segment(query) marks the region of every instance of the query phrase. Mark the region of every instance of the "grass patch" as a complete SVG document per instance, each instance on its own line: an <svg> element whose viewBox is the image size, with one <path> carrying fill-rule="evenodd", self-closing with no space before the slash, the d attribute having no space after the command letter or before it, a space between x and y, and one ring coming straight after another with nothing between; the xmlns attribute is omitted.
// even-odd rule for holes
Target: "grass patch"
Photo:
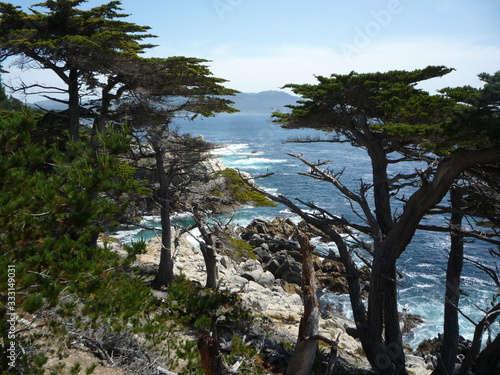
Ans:
<svg viewBox="0 0 500 375"><path fill-rule="evenodd" d="M228 188L230 193L234 199L243 204L249 204L255 206L267 206L274 207L278 205L266 197L262 194L252 189L250 185L245 181L235 169L227 168L217 173L226 177L229 181Z"/></svg>
<svg viewBox="0 0 500 375"><path fill-rule="evenodd" d="M228 238L232 250L229 255L232 259L236 261L240 261L244 259L257 259L255 254L253 251L253 247L246 242L232 237Z"/></svg>

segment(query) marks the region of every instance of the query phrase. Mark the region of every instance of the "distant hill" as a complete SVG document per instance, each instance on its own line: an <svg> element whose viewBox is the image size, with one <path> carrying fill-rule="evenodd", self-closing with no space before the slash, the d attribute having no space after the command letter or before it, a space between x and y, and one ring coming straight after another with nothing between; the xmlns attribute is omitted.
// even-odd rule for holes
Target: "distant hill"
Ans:
<svg viewBox="0 0 500 375"><path fill-rule="evenodd" d="M270 114L274 111L278 110L285 111L284 105L294 104L298 98L282 91L264 91L257 93L240 93L234 96L229 96L226 98L234 102L233 108L234 107L240 110L240 113L249 114ZM58 111L66 109L68 107L63 104L48 100L42 100L31 105L35 107L37 106L48 110Z"/></svg>
<svg viewBox="0 0 500 375"><path fill-rule="evenodd" d="M285 111L284 105L294 104L298 99L297 97L281 91L264 91L257 93L240 93L234 96L228 97L228 99L234 101L233 107L239 109L240 113L255 114L270 114L274 111L278 110Z"/></svg>
<svg viewBox="0 0 500 375"><path fill-rule="evenodd" d="M67 105L55 101L49 100L41 100L43 101L38 101L34 103L29 103L29 105L35 108L41 108L50 111L60 111L64 110L68 108Z"/></svg>

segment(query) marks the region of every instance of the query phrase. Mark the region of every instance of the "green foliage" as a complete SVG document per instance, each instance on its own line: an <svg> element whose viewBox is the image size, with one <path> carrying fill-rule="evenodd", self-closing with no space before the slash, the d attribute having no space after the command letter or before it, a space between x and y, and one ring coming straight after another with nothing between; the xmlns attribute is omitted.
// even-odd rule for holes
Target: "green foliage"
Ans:
<svg viewBox="0 0 500 375"><path fill-rule="evenodd" d="M70 143L64 150L38 143L31 133L36 127L36 121L27 114L15 116L0 123L0 139L3 149L0 173L4 183L0 192L0 222L3 233L0 244L24 253L36 248L49 248L57 244L61 249L59 255L64 257L66 251L92 257L93 250L87 247L92 241L106 226L114 224L116 215L124 209L124 204L115 202L110 198L118 198L138 185L132 178L133 170L124 170L123 163L115 157L105 148L98 152L91 150L85 142ZM54 252L49 262L59 259L58 252ZM42 260L35 256L34 260Z"/></svg>
<svg viewBox="0 0 500 375"><path fill-rule="evenodd" d="M493 75L482 74L478 77L486 83L483 89L476 89L469 86L443 89L439 94L433 95L415 87L419 82L447 74L453 69L437 66L430 66L424 69L409 71L391 71L384 73L372 73L360 74L353 72L346 75L333 74L329 77L317 76L318 84L292 85L286 86L304 98L295 105L290 106L292 113L274 113L275 121L288 128L310 127L336 133L358 145L355 134L358 130L362 132L360 118L367 122L371 131L378 138L387 140L388 149L401 150L405 147L417 146L423 150L445 155L460 148L473 149L493 147L500 142L500 125L497 111L500 94L500 71Z"/></svg>
<svg viewBox="0 0 500 375"><path fill-rule="evenodd" d="M232 247L232 248L228 255L234 260L239 261L246 259L256 259L256 255L253 251L253 247L246 242L237 238L229 237L228 239Z"/></svg>
<svg viewBox="0 0 500 375"><path fill-rule="evenodd" d="M241 336L237 334L233 334L231 341L231 352L224 357L225 363L232 364L242 360L244 361L244 365L239 369L239 373L248 375L261 374L265 374L269 373L261 366L262 361L259 357L257 350L253 347L245 343Z"/></svg>
<svg viewBox="0 0 500 375"><path fill-rule="evenodd" d="M38 8L45 8L45 13L39 10L35 13L29 14L9 4L1 3L0 8L2 15L0 19L0 28L6 31L1 34L0 45L3 51L8 51L12 53L35 52L39 55L35 59L42 61L66 61L67 68L84 65L91 66L96 70L103 60L120 54L134 56L154 46L150 44L141 44L141 41L154 36L146 33L150 28L146 26L140 26L120 20L128 15L120 13L119 1L114 1L86 10L77 8L83 1L48 1L36 4ZM105 70L104 65L100 69Z"/></svg>
<svg viewBox="0 0 500 375"><path fill-rule="evenodd" d="M85 369L85 374L88 375L92 374L97 367L97 364L95 363Z"/></svg>
<svg viewBox="0 0 500 375"><path fill-rule="evenodd" d="M109 151L119 137L110 131L110 140L103 142L99 151L93 151L85 141L69 143L61 150L56 144L50 145L36 137L37 117L28 111L0 118L0 253L0 265L4 270L9 265L15 265L17 293L29 295L19 307L28 312L34 313L43 307L49 308L58 305L61 293L75 295L82 299L84 310L96 320L106 317L127 321L139 311L146 313L153 306L149 289L137 279L128 277L119 267L119 257L106 249L95 246L96 237L116 222L116 217L126 206L119 201L120 196L133 190L137 185L131 177L134 171L123 167L124 162L118 159ZM61 304L59 311L63 316L73 316L77 311L76 304ZM2 272L0 279L1 291L7 290L7 279ZM138 254L141 250L141 244L136 244L131 253ZM26 366L31 366L29 358Z"/></svg>
<svg viewBox="0 0 500 375"><path fill-rule="evenodd" d="M129 244L125 244L123 247L126 252L128 253L127 257L122 264L122 265L127 266L134 262L136 259L137 255L144 254L145 254L147 250L146 247L146 240L142 238L141 239L137 241L133 241Z"/></svg>
<svg viewBox="0 0 500 375"><path fill-rule="evenodd" d="M207 288L207 289L200 288L183 276L181 276L169 287L168 294L168 302L171 309L179 312L181 321L192 326L201 331L205 330L212 331L215 329L218 321L224 321L224 326L229 326L236 330L246 329L252 323L253 319L249 311L242 304L236 295Z"/></svg>
<svg viewBox="0 0 500 375"><path fill-rule="evenodd" d="M27 312L32 313L33 313L41 309L44 304L43 298L39 295L29 295L24 301L22 305L22 309Z"/></svg>
<svg viewBox="0 0 500 375"><path fill-rule="evenodd" d="M71 375L75 374L75 375L79 373L81 369L81 364L78 362L77 362L71 367L70 372Z"/></svg>
<svg viewBox="0 0 500 375"><path fill-rule="evenodd" d="M251 204L255 206L269 206L273 207L278 205L277 204L268 199L260 193L251 189L251 187L240 175L235 169L227 168L217 173L224 176L231 182L229 185L230 193L234 199L240 203L245 204Z"/></svg>
<svg viewBox="0 0 500 375"><path fill-rule="evenodd" d="M223 355L223 361L228 364L233 364L242 359L244 364L239 371L243 374L264 374L265 372L261 365L262 361L258 357L257 350L244 342L241 337L247 332L254 319L249 310L244 308L236 295L218 291L196 287L192 282L182 276L169 286L167 302L171 311L175 311L176 321L181 321L191 326L200 332L214 332L219 335L225 333L231 335L231 352ZM201 366L196 340L186 340L181 342L176 347L176 355L187 363L179 374L203 374L204 372Z"/></svg>
<svg viewBox="0 0 500 375"><path fill-rule="evenodd" d="M200 355L199 354L196 341L184 340L179 345L176 350L176 355L180 358L186 361L184 368L177 374L182 375L204 375L205 372L201 365Z"/></svg>
<svg viewBox="0 0 500 375"><path fill-rule="evenodd" d="M140 280L128 276L122 272L112 271L109 275L89 281L85 293L89 297L84 306L83 313L89 315L93 320L104 319L110 317L120 317L125 321L129 320L135 315L145 314L153 309L153 302L150 289Z"/></svg>
<svg viewBox="0 0 500 375"><path fill-rule="evenodd" d="M22 102L21 101L10 96L9 98L6 93L4 87L2 84L1 77L0 79L0 113L4 111L17 111L22 110L24 106Z"/></svg>

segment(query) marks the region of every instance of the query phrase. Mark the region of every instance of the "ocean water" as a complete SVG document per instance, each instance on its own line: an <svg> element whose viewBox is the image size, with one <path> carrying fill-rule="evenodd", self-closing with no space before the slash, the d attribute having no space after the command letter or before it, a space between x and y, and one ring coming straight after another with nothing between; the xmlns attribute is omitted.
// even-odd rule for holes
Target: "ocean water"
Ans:
<svg viewBox="0 0 500 375"><path fill-rule="evenodd" d="M226 166L239 169L255 176L275 172L273 176L257 180L258 184L269 191L316 204L348 219L356 219L347 200L339 195L333 187L297 174L308 170L307 166L287 153L300 154L309 161L330 160L330 167L336 172L342 171L341 182L351 189L356 189L361 182L371 182L371 173L369 159L366 153L347 144L329 143L288 143L287 139L301 137L328 137L326 133L310 129L286 130L271 122L269 116L236 114L192 121L179 120L177 124L181 132L195 135L203 135L205 139L221 146L215 153ZM449 237L440 233L417 232L412 242L398 262L398 270L404 275L399 281L399 303L401 307L409 303L409 313L421 315L426 322L403 339L415 349L422 340L435 337L442 330L445 275ZM463 271L462 288L468 295L461 298L460 309L477 322L484 314L474 304L485 309L489 306L492 297L497 291L492 281L474 266L466 264ZM255 218L294 217L285 206L272 207L243 207L235 215L233 221L243 225L250 223ZM321 296L322 303L333 303L345 316L352 316L348 297L325 292ZM475 242L466 244L466 255L473 259L490 263L487 244ZM125 241L151 236L151 234L137 229L119 231L113 234ZM461 335L471 340L475 326L460 315ZM145 217L144 221L153 226L159 226L159 218ZM405 165L403 172L413 171L418 165ZM320 244L326 248L333 244ZM498 333L498 322L494 329ZM432 222L438 219L427 219Z"/></svg>

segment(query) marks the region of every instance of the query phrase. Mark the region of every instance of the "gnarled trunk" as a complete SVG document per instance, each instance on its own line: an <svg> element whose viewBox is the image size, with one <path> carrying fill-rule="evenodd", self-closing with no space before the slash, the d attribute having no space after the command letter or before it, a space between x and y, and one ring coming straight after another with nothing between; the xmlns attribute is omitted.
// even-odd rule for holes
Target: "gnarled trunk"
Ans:
<svg viewBox="0 0 500 375"><path fill-rule="evenodd" d="M68 97L69 129L68 127L70 139L73 141L78 141L79 139L80 113L79 94L78 71L75 69L71 69L69 73L68 90Z"/></svg>
<svg viewBox="0 0 500 375"><path fill-rule="evenodd" d="M477 359L477 365L475 369L475 374L494 375L498 375L500 370L500 334L498 334L494 340L484 348L480 354Z"/></svg>
<svg viewBox="0 0 500 375"><path fill-rule="evenodd" d="M205 262L206 270L207 274L206 283L207 288L217 289L217 268L216 253L212 243L207 243L205 242L200 243L200 249L202 252Z"/></svg>
<svg viewBox="0 0 500 375"><path fill-rule="evenodd" d="M318 335L319 309L316 294L316 285L314 269L312 258L313 247L305 236L299 234L299 241L303 256L302 265L302 287L304 303L304 313L301 319L299 329L298 339L287 369L286 375L309 375L311 371L318 347L317 339L314 337Z"/></svg>
<svg viewBox="0 0 500 375"><path fill-rule="evenodd" d="M199 338L197 343L201 359L201 364L204 370L206 375L224 375L223 368L220 353L220 345L216 334L211 334L208 332L204 332Z"/></svg>
<svg viewBox="0 0 500 375"><path fill-rule="evenodd" d="M451 189L450 195L453 212L451 216L451 225L452 229L450 251L447 265L445 298L444 309L444 321L442 351L438 361L438 365L433 373L435 375L445 375L452 374L455 370L455 364L457 359L459 338L458 307L460 295L459 289L460 285L460 277L462 272L464 256L463 236L458 231L454 233L453 228L461 229L463 215L460 210L461 195L455 189Z"/></svg>
<svg viewBox="0 0 500 375"><path fill-rule="evenodd" d="M197 206L198 205L194 205L192 209L193 209L193 217L196 222L196 225L199 230L201 235L202 241L199 241L201 251L204 258L206 269L207 276L206 281L206 287L209 288L216 289L218 276L216 253L215 246L214 235L208 227L204 223L202 218L203 214Z"/></svg>
<svg viewBox="0 0 500 375"><path fill-rule="evenodd" d="M164 168L164 151L160 148L155 148L156 158L156 164L160 185L158 194L159 198L160 212L162 232L161 241L161 245L160 262L158 271L152 285L157 288L162 286L171 284L174 278L172 253L171 244L171 240L172 234L171 229L170 206L170 202L168 189L170 185L170 180Z"/></svg>

